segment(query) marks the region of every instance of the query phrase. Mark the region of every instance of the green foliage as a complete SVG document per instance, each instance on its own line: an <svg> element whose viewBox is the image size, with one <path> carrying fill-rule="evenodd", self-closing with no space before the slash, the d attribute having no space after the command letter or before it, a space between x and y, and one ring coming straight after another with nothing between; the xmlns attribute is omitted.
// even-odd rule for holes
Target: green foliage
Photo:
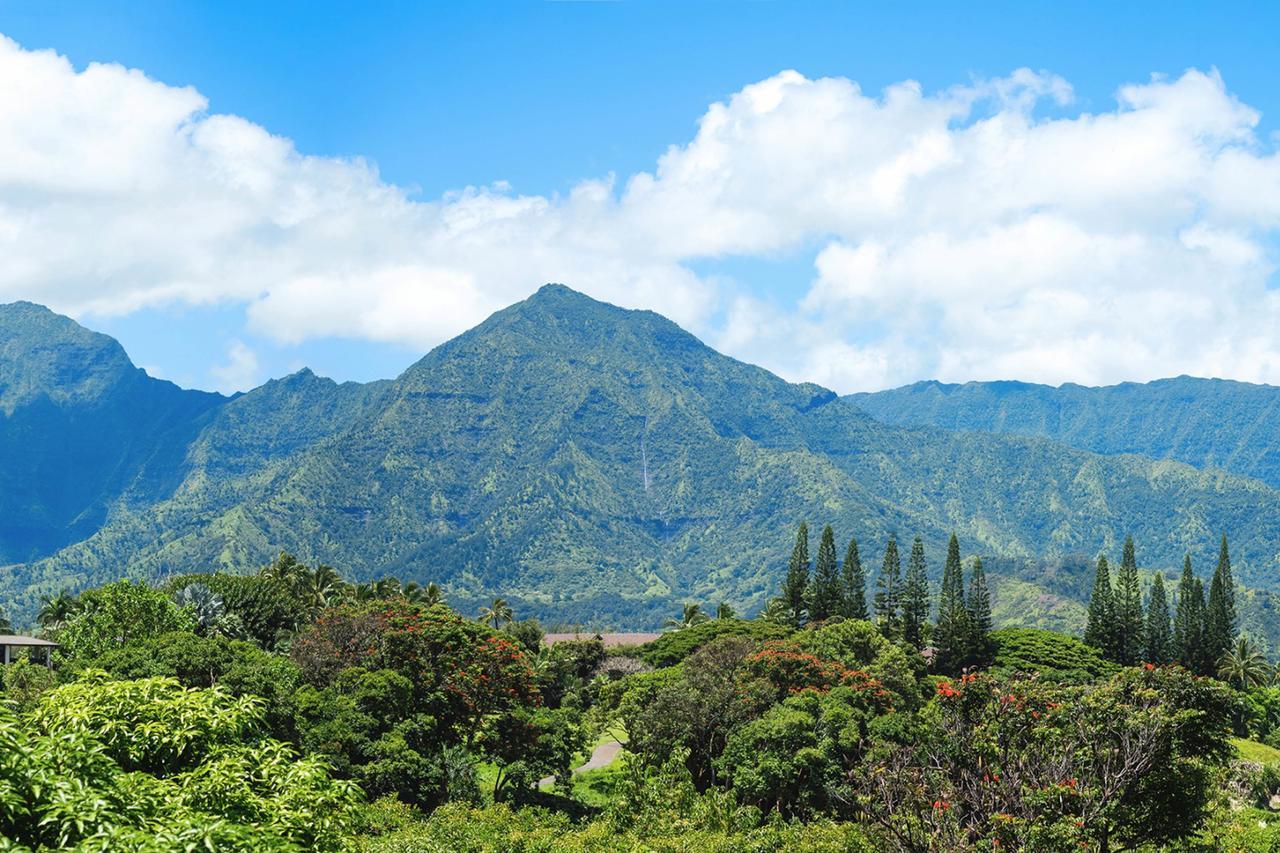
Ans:
<svg viewBox="0 0 1280 853"><path fill-rule="evenodd" d="M866 577L861 561L856 538L851 538L841 567L843 588L843 606L840 614L849 619L865 620L869 618L866 599Z"/></svg>
<svg viewBox="0 0 1280 853"><path fill-rule="evenodd" d="M1144 661L1160 664L1169 663L1172 659L1173 641L1168 604L1162 573L1157 572L1152 582L1149 595L1145 624Z"/></svg>
<svg viewBox="0 0 1280 853"><path fill-rule="evenodd" d="M782 600L794 625L801 626L807 617L809 574L808 526L802 521L798 530L783 586Z"/></svg>
<svg viewBox="0 0 1280 853"><path fill-rule="evenodd" d="M890 536L885 551L880 572L877 576L874 600L876 623L886 635L897 635L901 629L901 563L895 536Z"/></svg>
<svg viewBox="0 0 1280 853"><path fill-rule="evenodd" d="M1108 562L1105 556L1099 556L1097 566L1095 582L1090 596L1088 620L1084 635L1084 642L1109 656L1114 656L1116 628L1112 586Z"/></svg>
<svg viewBox="0 0 1280 853"><path fill-rule="evenodd" d="M1114 655L1117 662L1126 665L1132 665L1141 662L1144 639L1144 623L1135 551L1132 537L1127 537L1124 544L1122 560L1113 600Z"/></svg>
<svg viewBox="0 0 1280 853"><path fill-rule="evenodd" d="M936 667L943 672L954 671L965 660L971 627L968 620L968 610L965 605L963 574L958 540L954 532L949 540L939 596L937 622L933 635L933 645L936 650Z"/></svg>
<svg viewBox="0 0 1280 853"><path fill-rule="evenodd" d="M192 630L195 621L190 613L181 609L163 592L140 582L122 580L82 594L79 599L79 608L58 634L62 652L74 658L92 658L136 640L146 640L169 632Z"/></svg>
<svg viewBox="0 0 1280 853"><path fill-rule="evenodd" d="M834 535L831 525L827 524L823 529L816 560L813 580L809 590L809 617L815 621L821 621L838 614L842 608L843 594L841 579L838 567Z"/></svg>
<svg viewBox="0 0 1280 853"><path fill-rule="evenodd" d="M337 850L344 846L355 816L358 793L351 785L333 780L322 762L299 756L286 745L257 736L261 713L257 699L235 699L218 690L188 690L169 678L117 683L95 676L43 694L32 714L19 716L0 704L0 836L28 847L76 847L87 850L168 850L200 847L231 850Z"/></svg>
<svg viewBox="0 0 1280 853"><path fill-rule="evenodd" d="M755 612L780 584L790 546L778 534L800 517L820 517L864 542L882 543L892 530L915 533L941 554L952 530L993 556L1095 554L1118 543L1127 530L1147 545L1144 562L1160 567L1211 544L1205 530L1231 530L1242 582L1263 589L1277 589L1274 559L1280 536L1280 495L1255 481L1132 456L1102 457L1049 442L977 433L917 432L879 423L825 389L788 383L717 354L657 315L612 308L560 287L549 287L436 350L392 382L338 385L305 372L230 399L204 394L207 403L146 421L156 410L133 406L133 384L156 389L119 354L66 359L61 347L78 350L84 330L19 336L55 346L22 349L6 365L14 415L0 426L0 456L7 481L39 485L33 506L0 506L5 519L39 520L41 543L6 532L0 540L3 564L20 563L0 577L0 606L18 624L33 618L41 595L115 579L122 564L141 577L161 577L177 566L246 573L287 549L309 564L340 566L351 578L372 579L394 570L419 583L438 582L469 615L499 594L522 614L557 623L641 628L658 626L683 601L728 602L741 612ZM105 462L76 459L55 477L29 469L30 442L42 421L84 421L84 433L109 431L76 402L108 403L132 460L110 473L148 484L124 504L119 485L95 481ZM83 471L92 496L59 503ZM68 407L53 416L35 405L42 393ZM100 447L62 433L51 447ZM115 463L122 449L118 442L100 456ZM112 378L90 375L110 361ZM636 472L647 459L648 489Z"/></svg>
<svg viewBox="0 0 1280 853"><path fill-rule="evenodd" d="M917 536L912 544L902 595L902 616L904 639L909 643L918 648L923 645L925 628L929 618L929 588L923 540Z"/></svg>
<svg viewBox="0 0 1280 853"><path fill-rule="evenodd" d="M639 648L637 655L640 659L655 667L671 666L683 660L695 651L718 637L729 636L745 636L760 641L785 638L793 632L787 627L763 620L719 619L701 623L679 631L667 633Z"/></svg>
<svg viewBox="0 0 1280 853"><path fill-rule="evenodd" d="M1047 680L1069 683L1086 683L1111 674L1117 666L1104 659L1097 649L1071 636L1044 630L1020 628L995 630L991 635L995 648L994 669L1014 672L1035 673Z"/></svg>

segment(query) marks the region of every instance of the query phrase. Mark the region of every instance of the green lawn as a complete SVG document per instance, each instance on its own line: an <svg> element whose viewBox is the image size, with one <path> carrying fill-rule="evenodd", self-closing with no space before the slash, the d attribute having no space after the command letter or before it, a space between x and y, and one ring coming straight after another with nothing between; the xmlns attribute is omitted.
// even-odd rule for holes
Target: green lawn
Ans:
<svg viewBox="0 0 1280 853"><path fill-rule="evenodd" d="M1280 764L1280 750L1259 742L1238 738L1231 741L1242 759L1263 764Z"/></svg>

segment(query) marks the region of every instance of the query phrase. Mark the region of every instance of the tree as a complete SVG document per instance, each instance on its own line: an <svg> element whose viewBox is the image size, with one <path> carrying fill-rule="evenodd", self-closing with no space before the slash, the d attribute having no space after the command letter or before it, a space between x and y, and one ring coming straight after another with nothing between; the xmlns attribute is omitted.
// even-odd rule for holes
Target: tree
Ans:
<svg viewBox="0 0 1280 853"><path fill-rule="evenodd" d="M1234 604L1234 589L1227 541L1224 534L1221 541L1219 560L1211 581L1204 621L1203 651L1208 663L1213 664L1230 649L1236 634L1236 616Z"/></svg>
<svg viewBox="0 0 1280 853"><path fill-rule="evenodd" d="M728 620L736 618L736 612L732 606L726 602L722 601L716 606L715 619L720 620Z"/></svg>
<svg viewBox="0 0 1280 853"><path fill-rule="evenodd" d="M901 563L895 536L891 534L885 552L880 573L877 582L874 600L876 620L882 631L888 635L897 635L900 627L900 585Z"/></svg>
<svg viewBox="0 0 1280 853"><path fill-rule="evenodd" d="M808 543L809 537L807 523L802 521L798 529L783 588L782 598L793 624L797 626L802 625L806 618L809 577L809 558Z"/></svg>
<svg viewBox="0 0 1280 853"><path fill-rule="evenodd" d="M495 630L499 630L502 626L514 621L514 613L508 602L504 599L499 597L494 599L490 605L482 609L480 616L480 621L490 624Z"/></svg>
<svg viewBox="0 0 1280 853"><path fill-rule="evenodd" d="M1120 664L1131 665L1140 662L1144 641L1144 629L1141 596L1133 541L1131 536L1125 539L1122 559L1113 600L1113 620L1115 643L1115 658Z"/></svg>
<svg viewBox="0 0 1280 853"><path fill-rule="evenodd" d="M1246 691L1253 687L1266 685L1271 679L1272 670L1263 653L1245 636L1240 636L1220 659L1217 664L1217 673L1218 677L1240 690Z"/></svg>
<svg viewBox="0 0 1280 853"><path fill-rule="evenodd" d="M843 604L842 615L849 619L867 620L869 616L867 606L865 590L866 586L866 577L861 562L856 538L851 537L842 566L843 592Z"/></svg>
<svg viewBox="0 0 1280 853"><path fill-rule="evenodd" d="M839 613L842 600L841 580L838 570L837 557L832 527L828 524L824 527L821 537L816 559L813 580L809 588L809 618L814 621L822 621Z"/></svg>
<svg viewBox="0 0 1280 853"><path fill-rule="evenodd" d="M1162 574L1157 572L1152 582L1149 595L1146 617L1144 650L1146 661L1157 664L1170 662L1172 650L1172 642L1168 604Z"/></svg>
<svg viewBox="0 0 1280 853"><path fill-rule="evenodd" d="M953 533L950 537L939 597L937 622L932 641L936 650L935 657L936 667L945 671L953 668L965 657L968 629L963 580L963 573L957 536Z"/></svg>
<svg viewBox="0 0 1280 853"><path fill-rule="evenodd" d="M1203 633L1204 605L1202 584L1193 574L1190 555L1186 555L1179 583L1173 627L1172 657L1190 670L1203 673Z"/></svg>
<svg viewBox="0 0 1280 853"><path fill-rule="evenodd" d="M927 576L927 567L922 539L917 536L913 543L909 558L902 598L902 611L905 640L917 648L922 647L924 630L929 614L929 588Z"/></svg>
<svg viewBox="0 0 1280 853"><path fill-rule="evenodd" d="M192 630L194 621L190 613L179 608L168 595L141 582L122 580L81 594L81 609L69 620L58 636L62 651L73 657L93 658L113 648L174 631Z"/></svg>
<svg viewBox="0 0 1280 853"><path fill-rule="evenodd" d="M42 596L40 609L37 618L38 624L47 630L56 630L62 627L74 614L77 610L79 605L77 599L64 588L59 591L55 596Z"/></svg>
<svg viewBox="0 0 1280 853"><path fill-rule="evenodd" d="M966 601L967 645L967 657L971 665L982 666L989 665L993 652L993 644L991 638L992 620L990 595L981 558L975 557L973 561L970 582Z"/></svg>
<svg viewBox="0 0 1280 853"><path fill-rule="evenodd" d="M1090 599L1084 641L1103 652L1106 656L1111 657L1114 651L1115 626L1109 565L1103 554L1098 559L1094 584Z"/></svg>
<svg viewBox="0 0 1280 853"><path fill-rule="evenodd" d="M684 629L708 621L709 617L702 611L700 603L687 603L683 605L682 615L680 619L674 619L670 618L666 620L666 626L680 629Z"/></svg>

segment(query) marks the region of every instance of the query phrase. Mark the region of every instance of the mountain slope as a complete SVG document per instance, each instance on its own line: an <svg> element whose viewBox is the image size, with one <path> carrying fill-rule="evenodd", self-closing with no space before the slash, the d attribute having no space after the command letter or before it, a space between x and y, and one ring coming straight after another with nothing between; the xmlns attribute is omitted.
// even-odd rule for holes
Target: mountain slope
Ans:
<svg viewBox="0 0 1280 853"><path fill-rule="evenodd" d="M616 309L559 286L549 286L433 351L391 383L339 386L306 374L266 385L221 406L190 445L192 468L174 493L150 506L122 507L89 539L11 573L0 595L28 605L35 593L68 581L97 582L124 572L147 576L218 566L250 568L285 547L309 561L324 560L362 579L386 573L445 583L453 599L465 605L499 593L545 619L651 626L682 597L755 607L777 588L796 521L833 522L841 537L857 534L870 567L888 534L924 536L937 563L946 535L956 529L968 550L1015 559L1115 550L1128 532L1138 539L1146 565L1175 567L1186 550L1211 556L1219 530L1232 534L1242 581L1274 588L1280 538L1280 494L1254 480L1134 456L1106 457L1036 438L888 426L818 386L789 384L763 370L720 355L657 314Z"/></svg>
<svg viewBox="0 0 1280 853"><path fill-rule="evenodd" d="M211 413L226 400L220 395L183 390L172 384L152 378L133 366L118 343L35 304L0 305L0 472L0 565L41 557L87 537L102 526L112 505L149 505L169 495L186 476L185 451Z"/></svg>
<svg viewBox="0 0 1280 853"><path fill-rule="evenodd" d="M1158 459L1175 459L1203 468L1218 468L1262 480L1274 488L1280 488L1280 387L1184 376L1142 384L1128 383L1104 387L1087 387L1070 384L1057 387L1016 382L970 382L962 385L923 382L888 391L853 395L847 398L881 421L894 424L1041 436L1102 454L1134 453Z"/></svg>

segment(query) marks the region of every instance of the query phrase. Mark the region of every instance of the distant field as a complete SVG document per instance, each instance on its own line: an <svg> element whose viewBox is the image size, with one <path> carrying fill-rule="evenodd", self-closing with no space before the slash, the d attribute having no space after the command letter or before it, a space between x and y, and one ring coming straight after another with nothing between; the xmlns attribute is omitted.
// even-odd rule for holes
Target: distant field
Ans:
<svg viewBox="0 0 1280 853"><path fill-rule="evenodd" d="M611 633L578 632L580 633L549 633L544 635L543 643L549 646L561 642L592 639L599 637L605 647L611 647L641 645L657 639L662 635L656 632L633 632Z"/></svg>

